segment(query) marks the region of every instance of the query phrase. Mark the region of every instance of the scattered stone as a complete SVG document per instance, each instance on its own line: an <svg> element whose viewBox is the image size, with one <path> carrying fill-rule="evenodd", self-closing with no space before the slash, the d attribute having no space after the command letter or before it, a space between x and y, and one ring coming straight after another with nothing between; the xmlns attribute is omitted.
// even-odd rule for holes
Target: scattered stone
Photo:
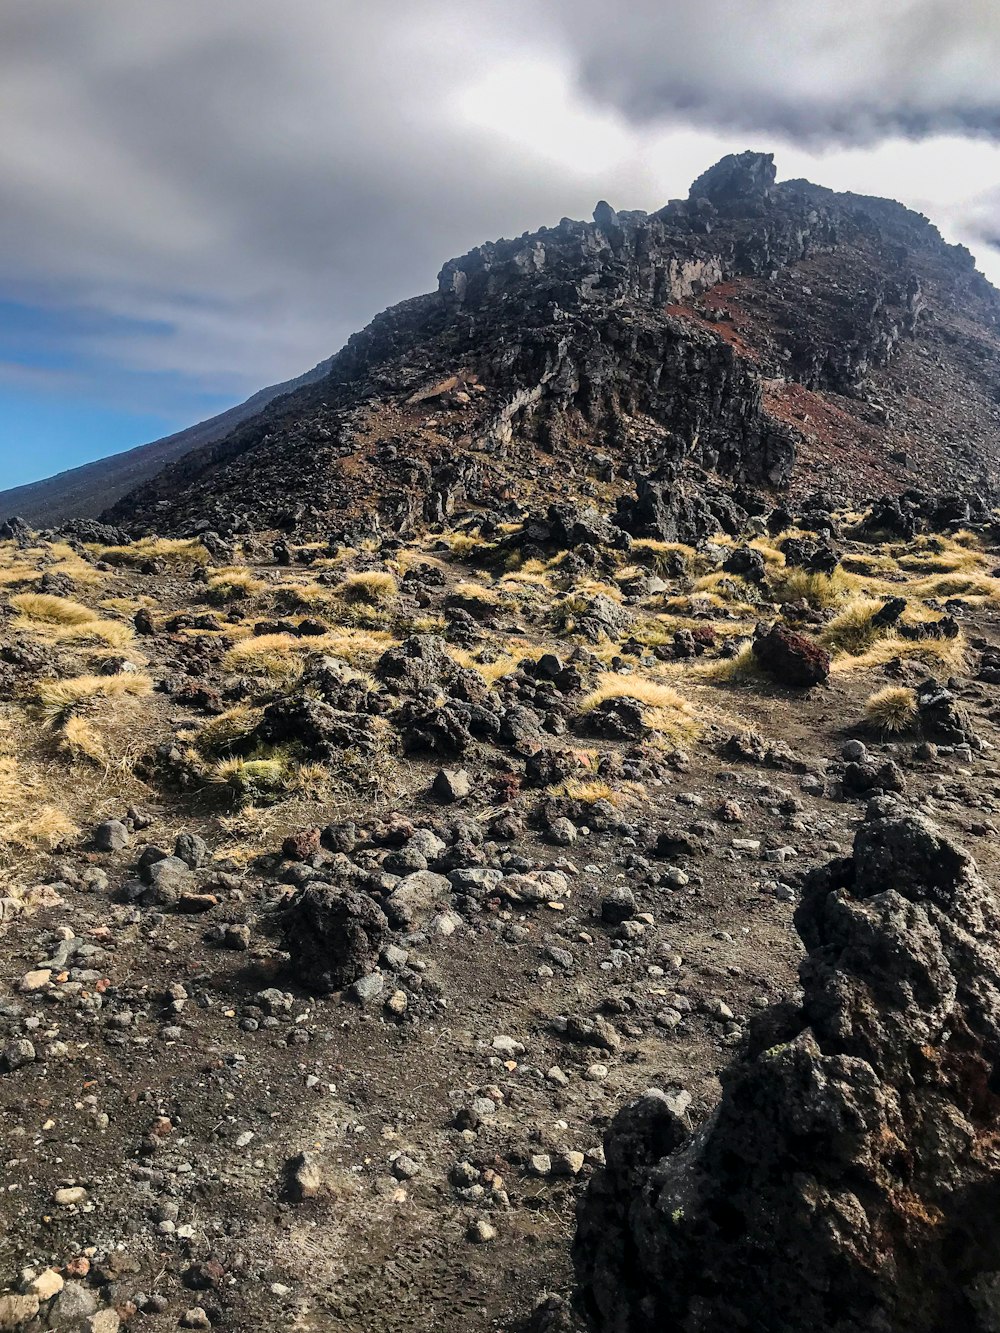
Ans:
<svg viewBox="0 0 1000 1333"><path fill-rule="evenodd" d="M302 1201L316 1197L324 1190L324 1178L318 1163L310 1154L303 1152L292 1158L286 1166L285 1173L287 1194L294 1201Z"/></svg>
<svg viewBox="0 0 1000 1333"><path fill-rule="evenodd" d="M128 828L122 821L110 820L101 824L95 829L93 837L94 844L98 851L113 852L122 850L131 844L132 836Z"/></svg>
<svg viewBox="0 0 1000 1333"><path fill-rule="evenodd" d="M445 803L453 803L463 800L471 794L471 781L469 773L465 769L457 768L442 768L436 775L432 784L432 792L440 800Z"/></svg>
<svg viewBox="0 0 1000 1333"><path fill-rule="evenodd" d="M467 1238L474 1243L484 1244L496 1240L497 1232L494 1226L484 1218L478 1218L469 1224L467 1232Z"/></svg>
<svg viewBox="0 0 1000 1333"><path fill-rule="evenodd" d="M8 1072L13 1072L35 1061L36 1053L33 1043L25 1038L10 1041L0 1053L0 1065Z"/></svg>

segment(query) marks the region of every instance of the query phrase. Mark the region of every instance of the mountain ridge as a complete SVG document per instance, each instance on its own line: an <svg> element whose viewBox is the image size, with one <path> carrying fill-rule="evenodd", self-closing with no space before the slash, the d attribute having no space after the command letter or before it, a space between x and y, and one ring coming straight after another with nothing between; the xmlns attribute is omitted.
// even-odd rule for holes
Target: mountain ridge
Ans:
<svg viewBox="0 0 1000 1333"><path fill-rule="evenodd" d="M327 358L301 375L257 391L244 401L212 417L164 437L0 492L0 513L17 515L39 526L57 524L71 518L94 518L123 495L157 474L163 468L190 451L211 443L275 399L323 376L333 358Z"/></svg>
<svg viewBox="0 0 1000 1333"><path fill-rule="evenodd" d="M113 505L105 517L140 531L192 532L198 524L228 532L289 525L317 531L372 519L401 532L469 505L482 508L590 487L590 460L599 452L612 485L594 498L611 509L624 492L657 475L677 488L750 487L774 496L805 484L831 486L845 493L901 492L915 485L988 487L1000 461L997 445L1000 299L963 247L948 245L928 220L892 201L838 194L804 182L775 183L773 155L748 153L725 159L698 178L687 200L673 200L655 213L617 212L602 200L591 223L571 221L479 247L443 265L437 291L402 303L376 317L331 360L329 375L273 404L203 451L192 453Z"/></svg>

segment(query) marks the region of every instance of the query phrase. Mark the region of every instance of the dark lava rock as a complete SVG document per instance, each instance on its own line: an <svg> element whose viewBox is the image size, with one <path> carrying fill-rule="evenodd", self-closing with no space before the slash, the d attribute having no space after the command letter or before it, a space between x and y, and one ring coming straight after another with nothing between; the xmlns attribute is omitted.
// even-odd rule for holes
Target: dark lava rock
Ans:
<svg viewBox="0 0 1000 1333"><path fill-rule="evenodd" d="M341 990L374 971L380 952L388 941L389 929L385 915L373 899L357 891L314 880L300 891L284 914L284 946L290 955L292 968L303 985L320 995Z"/></svg>
<svg viewBox="0 0 1000 1333"><path fill-rule="evenodd" d="M767 573L764 557L760 552L749 546L742 546L734 549L723 562L722 569L726 572L737 575L753 583L760 584L765 581Z"/></svg>
<svg viewBox="0 0 1000 1333"><path fill-rule="evenodd" d="M917 690L917 697L920 726L925 736L934 741L947 744L973 743L975 738L970 719L952 692L931 679L922 683Z"/></svg>
<svg viewBox="0 0 1000 1333"><path fill-rule="evenodd" d="M1000 1234L985 1222L1000 1205L1000 1154L995 1135L1000 1098L995 1072L1000 1056L1000 910L971 857L924 818L880 797L856 836L852 857L837 859L808 876L794 922L808 952L800 967L802 1006L779 1005L758 1019L745 1055L723 1072L723 1098L694 1137L666 1095L652 1090L618 1114L605 1139L606 1164L580 1204L574 1252L581 1307L601 1333L713 1333L737 1329L776 1333L940 1333L951 1328L983 1333L999 1327Z"/></svg>
<svg viewBox="0 0 1000 1333"><path fill-rule="evenodd" d="M782 684L797 687L809 687L822 683L828 678L830 670L830 655L821 645L803 635L777 624L756 637L753 643L753 654L764 671Z"/></svg>
<svg viewBox="0 0 1000 1333"><path fill-rule="evenodd" d="M866 795L878 791L894 793L901 793L906 789L905 776L899 766L892 760L877 763L867 760L846 763L842 783L845 794Z"/></svg>

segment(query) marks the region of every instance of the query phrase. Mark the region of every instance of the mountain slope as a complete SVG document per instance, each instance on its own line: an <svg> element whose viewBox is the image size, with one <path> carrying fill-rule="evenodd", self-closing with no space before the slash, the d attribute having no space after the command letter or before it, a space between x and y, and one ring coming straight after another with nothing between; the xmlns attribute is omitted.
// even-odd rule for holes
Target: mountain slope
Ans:
<svg viewBox="0 0 1000 1333"><path fill-rule="evenodd" d="M107 517L143 530L185 531L200 523L229 533L278 525L323 531L374 518L402 530L468 504L487 507L588 491L608 509L632 489L659 483L675 501L720 485L775 493L827 486L847 496L913 487L988 489L999 463L1000 299L963 248L947 245L927 219L889 201L835 193L799 180L776 185L772 156L750 153L725 159L698 178L687 201L672 201L656 213L618 213L601 202L591 224L569 221L511 241L484 245L443 266L437 291L385 311L331 360L329 376L269 405L220 441L188 455L114 505Z"/></svg>
<svg viewBox="0 0 1000 1333"><path fill-rule="evenodd" d="M244 402L213 417L162 439L57 474L51 477L0 492L0 514L21 516L33 525L46 526L74 517L93 518L123 495L157 475L162 469L191 451L210 444L227 435L242 422L256 415L273 400L325 376L331 363L328 359L302 375L285 382L259 390Z"/></svg>

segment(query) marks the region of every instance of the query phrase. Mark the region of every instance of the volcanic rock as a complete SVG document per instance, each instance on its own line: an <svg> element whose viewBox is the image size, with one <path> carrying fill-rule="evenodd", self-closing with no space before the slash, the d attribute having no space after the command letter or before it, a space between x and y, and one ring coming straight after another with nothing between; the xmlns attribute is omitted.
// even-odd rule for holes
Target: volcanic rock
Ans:
<svg viewBox="0 0 1000 1333"><path fill-rule="evenodd" d="M808 952L800 967L802 1004L776 1006L758 1020L745 1055L724 1071L722 1102L693 1137L661 1091L651 1091L619 1113L605 1140L606 1165L580 1204L574 1254L581 1302L592 1327L605 1333L758 1329L776 1333L891 1333L936 1333L956 1327L984 1333L997 1327L1000 1239L981 1222L1000 1204L1000 1153L993 1135L1000 1104L994 1073L1000 1053L1000 910L971 857L924 818L880 797L856 836L852 857L835 860L808 876L794 922Z"/></svg>

